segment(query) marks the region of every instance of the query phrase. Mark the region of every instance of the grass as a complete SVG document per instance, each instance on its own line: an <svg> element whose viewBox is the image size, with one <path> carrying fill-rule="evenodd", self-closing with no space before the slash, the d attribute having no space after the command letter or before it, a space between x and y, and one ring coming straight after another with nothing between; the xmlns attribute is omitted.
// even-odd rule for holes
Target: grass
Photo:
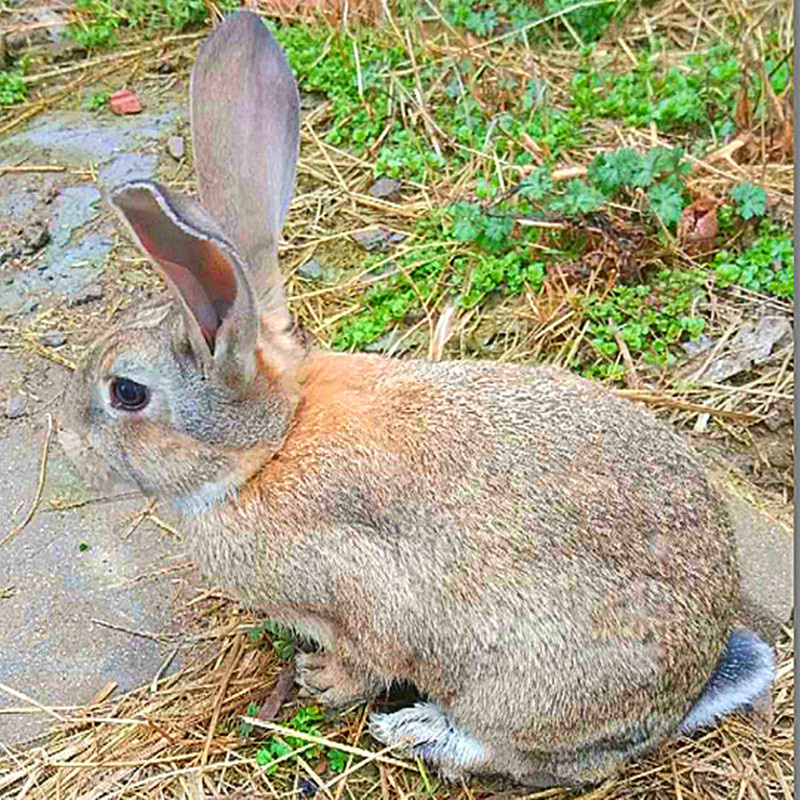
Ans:
<svg viewBox="0 0 800 800"><path fill-rule="evenodd" d="M107 0L74 0L74 21L68 26L67 34L79 44L91 51L110 47L118 43L119 30L129 28L146 28L152 31L163 28L180 31L191 25L199 25L208 21L209 6L201 0L121 0L114 2ZM224 10L232 10L237 4L231 0L223 0L219 7Z"/></svg>
<svg viewBox="0 0 800 800"><path fill-rule="evenodd" d="M447 20L454 25L479 36L491 37L501 32L520 31L547 16L557 13L574 4L560 0L548 0L540 6L517 0L498 0L494 2L469 2L465 0L446 0L442 5L442 11ZM565 23L565 28L560 31L546 30L546 34L553 42L565 37L569 41L576 40L580 43L591 43L599 38L613 19L620 17L629 9L629 4L612 1L594 4L574 10L569 16L570 23Z"/></svg>
<svg viewBox="0 0 800 800"><path fill-rule="evenodd" d="M496 296L515 297L528 290L541 291L545 275L558 273L559 261L584 257L592 243L569 232L558 236L519 224L542 215L579 220L596 211L612 212L620 204L636 207L629 219L663 242L663 231L673 231L692 196L687 180L692 167L682 146L603 150L592 160L585 175L557 185L551 178L559 155L586 142L585 118L613 118L626 125L654 125L665 132L690 133L712 144L730 129L735 112L741 70L730 43L711 46L702 57L687 56L683 68L657 69L655 51L642 54L635 69L618 75L589 68L575 73L569 85L570 106L561 109L535 99L535 86L508 75L496 76L494 105L470 91L487 72L471 59L437 60L432 52L415 49L416 74L408 75L409 48L383 31L364 31L356 39L330 31L291 26L276 30L303 87L330 102L325 141L337 148L374 156L376 173L424 185L435 175L475 167L475 151L481 151L508 168L477 170L472 198L448 203L413 227L415 250L398 256L389 278L354 299L358 309L329 329L328 343L340 350L374 346L391 328L412 324L428 306L438 306L446 295L455 294L461 307L470 308ZM601 311L619 319L642 317L648 321L622 327L631 353L660 365L678 356L678 344L701 333L703 322L687 310L697 297L674 286L684 283L679 265L649 273L642 285L587 297L582 305L590 321L590 347L573 364L587 374L621 379L616 344L605 336L596 315ZM767 207L764 189L743 181L729 194L741 219L761 220ZM408 125L392 107L392 98L411 97L418 90L425 96L432 124ZM693 266L688 280L693 286L714 275L731 275L708 262ZM444 7L456 24L480 26L463 4ZM541 167L532 168L532 154L517 145L525 140L538 142L544 154ZM513 3L481 10L479 16L513 14ZM648 306L654 296L670 296L655 309ZM377 259L367 257L360 267L368 270ZM484 26L486 36L494 33L499 23ZM790 232L773 233L788 245ZM547 239L547 260L537 248ZM358 64L371 65L367 73Z"/></svg>
<svg viewBox="0 0 800 800"><path fill-rule="evenodd" d="M645 371L674 364L683 354L682 345L705 331L698 305L709 298L709 288L734 285L786 299L793 298L790 230L768 219L767 191L756 180L731 180L717 196L718 234L709 254L686 260L679 225L685 210L702 192L695 170L705 154L742 132L745 118L762 128L773 124L774 97L791 85L791 60L776 50L781 31L765 27L763 68L750 71L734 34L746 21L730 18L728 36L710 24L700 47L684 52L670 47L669 28L654 31L620 54L600 40L609 25L624 26L634 7L626 3L567 4L550 0L539 6L512 0L490 3L446 0L415 33L401 30L410 6L392 24L343 30L307 18L299 25L286 18L270 22L304 91L322 105L313 127L334 160L343 152L371 166L371 175L391 177L413 191L426 186L442 198L402 225L410 237L393 255L361 253L348 269L370 274L369 288L357 293L350 288L329 321L314 326L335 350L384 349L400 339L417 351L433 331L432 318L449 303L485 314L502 305L523 304L600 260L604 265L569 304L587 328L568 365L587 375L621 382L626 379L619 338L632 359L641 359ZM173 0L77 0L69 34L90 49L110 47L124 30L181 30L207 22L209 7L200 0L178 3ZM608 131L649 130L650 142L610 143ZM0 82L0 98L24 99L25 84ZM641 243L641 263L631 274L626 240ZM546 52L555 47L569 67L547 67ZM102 109L107 92L91 95L89 108ZM738 224L750 226L750 243L735 235ZM480 41L501 39L491 56Z"/></svg>
<svg viewBox="0 0 800 800"><path fill-rule="evenodd" d="M705 138L717 138L731 132L741 77L740 64L730 43L722 42L709 48L702 54L687 55L681 67L658 68L659 47L641 53L633 69L618 73L588 66L574 75L571 85L573 104L586 115L618 119L626 125L637 126L655 124L659 130L666 132L690 131Z"/></svg>

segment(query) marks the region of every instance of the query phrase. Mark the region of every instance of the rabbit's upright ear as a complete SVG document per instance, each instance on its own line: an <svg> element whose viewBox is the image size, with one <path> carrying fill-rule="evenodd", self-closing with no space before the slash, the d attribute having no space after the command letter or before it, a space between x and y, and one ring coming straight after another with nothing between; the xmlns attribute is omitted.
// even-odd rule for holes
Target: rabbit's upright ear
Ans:
<svg viewBox="0 0 800 800"><path fill-rule="evenodd" d="M203 45L192 70L190 95L193 146L201 203L215 217L246 259L265 326L270 333L285 334L290 323L278 261L278 236L292 196L299 142L299 98L294 76L279 45L255 13L241 11L227 17Z"/></svg>
<svg viewBox="0 0 800 800"><path fill-rule="evenodd" d="M258 317L253 289L239 256L203 208L193 201L169 193L162 187L147 180L124 185L112 193L110 200L140 247L156 266L183 308L188 338L205 374L216 376L227 389L244 391L251 383L256 372L256 352L258 336Z"/></svg>

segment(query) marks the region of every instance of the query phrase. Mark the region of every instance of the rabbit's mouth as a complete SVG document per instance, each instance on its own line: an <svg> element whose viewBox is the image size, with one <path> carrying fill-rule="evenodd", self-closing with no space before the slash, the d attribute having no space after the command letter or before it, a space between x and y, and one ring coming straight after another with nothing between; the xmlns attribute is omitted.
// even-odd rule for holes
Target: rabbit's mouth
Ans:
<svg viewBox="0 0 800 800"><path fill-rule="evenodd" d="M71 428L60 425L57 435L59 442L67 457L87 480L93 490L100 492L105 495L114 495L120 493L129 493L134 486L115 471L91 446L81 435Z"/></svg>

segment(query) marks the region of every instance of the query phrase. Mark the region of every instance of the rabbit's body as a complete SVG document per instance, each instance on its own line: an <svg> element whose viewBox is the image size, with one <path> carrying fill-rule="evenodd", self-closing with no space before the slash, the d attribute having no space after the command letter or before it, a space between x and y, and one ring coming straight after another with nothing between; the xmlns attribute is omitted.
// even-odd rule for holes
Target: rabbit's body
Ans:
<svg viewBox="0 0 800 800"><path fill-rule="evenodd" d="M224 223L224 231L204 208L143 180L116 189L110 200L177 300L170 309L143 310L88 351L75 375L64 440L91 467L120 476L149 494L169 499L184 513L192 550L204 570L254 607L318 640L324 652L299 657L299 683L333 706L375 696L392 681L412 681L429 702L372 719L375 736L426 758L446 774L499 773L540 785L595 781L676 731L688 731L754 699L771 682L772 652L752 634L734 629L738 580L730 525L702 470L679 435L608 390L559 369L493 363L409 361L305 351L291 334L277 262L278 231L289 202L298 142L296 89L279 47L252 13L229 16L200 53L192 78L193 125L203 201ZM222 115L237 116L237 126L222 126Z"/></svg>
<svg viewBox="0 0 800 800"><path fill-rule="evenodd" d="M673 732L701 692L731 631L738 585L731 534L713 493L679 436L606 390L557 369L470 362L389 361L378 357L312 354L297 372L301 399L283 445L240 490L235 500L194 515L195 547L203 567L266 615L289 623L314 637L358 679L352 699L337 684L321 692L320 699L337 704L373 693L392 680L407 680L445 706L455 722L498 753L515 750L515 773L544 773L569 782L603 775L608 768ZM587 758L600 774L584 775Z"/></svg>

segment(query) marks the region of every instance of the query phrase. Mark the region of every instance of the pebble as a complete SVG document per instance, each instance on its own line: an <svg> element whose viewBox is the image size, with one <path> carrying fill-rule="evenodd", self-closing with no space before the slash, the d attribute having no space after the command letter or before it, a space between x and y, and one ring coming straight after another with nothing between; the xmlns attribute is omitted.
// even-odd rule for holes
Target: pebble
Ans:
<svg viewBox="0 0 800 800"><path fill-rule="evenodd" d="M363 348L365 352L384 353L390 350L403 337L403 333L398 330L393 330L379 338L378 340L365 345Z"/></svg>
<svg viewBox="0 0 800 800"><path fill-rule="evenodd" d="M64 345L66 342L66 338L64 334L58 331L49 331L42 335L40 340L42 345L48 347L58 347Z"/></svg>
<svg viewBox="0 0 800 800"><path fill-rule="evenodd" d="M786 425L792 422L792 418L790 414L783 414L779 412L774 412L763 420L764 424L770 431L774 432Z"/></svg>
<svg viewBox="0 0 800 800"><path fill-rule="evenodd" d="M183 136L170 136L167 142L167 148L169 153L175 160L179 160L183 158L185 154L185 144Z"/></svg>
<svg viewBox="0 0 800 800"><path fill-rule="evenodd" d="M15 419L21 417L25 414L25 400L23 396L17 392L13 390L9 392L6 405L5 416L10 419Z"/></svg>
<svg viewBox="0 0 800 800"><path fill-rule="evenodd" d="M91 283L73 294L68 301L68 306L79 306L102 298L104 293L103 285L97 283Z"/></svg>
<svg viewBox="0 0 800 800"><path fill-rule="evenodd" d="M355 241L369 251L385 251L390 245L402 242L408 236L404 233L400 232L395 232L382 228L377 228L371 230L355 232L352 236Z"/></svg>
<svg viewBox="0 0 800 800"><path fill-rule="evenodd" d="M318 788L316 783L306 778L302 778L298 783L298 788L302 796L306 798L310 798L316 795Z"/></svg>
<svg viewBox="0 0 800 800"><path fill-rule="evenodd" d="M312 259L300 266L298 270L298 275L305 280L320 280L323 276L323 270L318 261Z"/></svg>
<svg viewBox="0 0 800 800"><path fill-rule="evenodd" d="M394 202L401 200L401 185L399 181L385 177L381 177L376 181L369 190L369 194L373 197L381 199L385 199Z"/></svg>
<svg viewBox="0 0 800 800"><path fill-rule="evenodd" d="M29 255L36 252L49 243L50 239L50 233L48 225L46 221L38 220L29 224L22 232L22 237L25 243L25 250Z"/></svg>

